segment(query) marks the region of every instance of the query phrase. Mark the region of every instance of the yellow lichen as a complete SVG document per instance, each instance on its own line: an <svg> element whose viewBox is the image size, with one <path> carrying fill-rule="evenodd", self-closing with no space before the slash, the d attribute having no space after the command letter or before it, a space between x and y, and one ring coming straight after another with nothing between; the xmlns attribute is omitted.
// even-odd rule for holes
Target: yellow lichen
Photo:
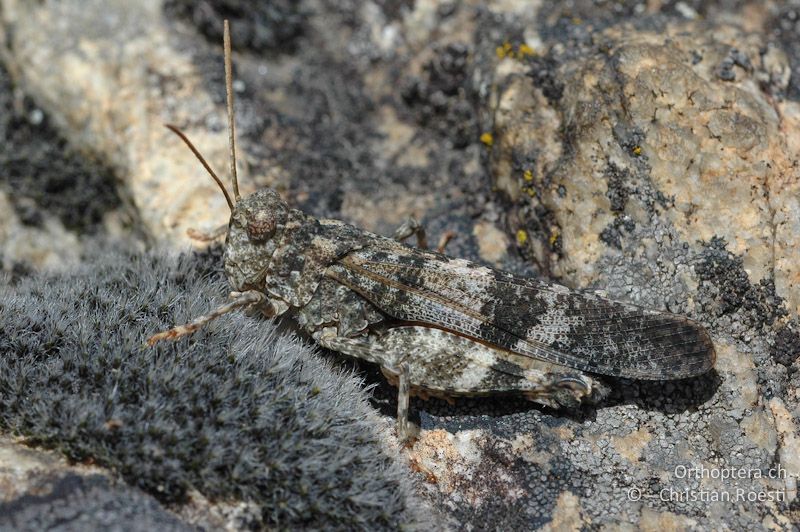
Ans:
<svg viewBox="0 0 800 532"><path fill-rule="evenodd" d="M519 246L523 246L527 243L528 237L528 236L527 232L523 229L519 229L516 234L516 239Z"/></svg>
<svg viewBox="0 0 800 532"><path fill-rule="evenodd" d="M641 146L636 145L632 150L632 153L636 156L637 156L641 155L642 151L642 150Z"/></svg>
<svg viewBox="0 0 800 532"><path fill-rule="evenodd" d="M502 59L506 57L514 58L514 54L512 45L507 41L500 46L496 47L496 54L498 58Z"/></svg>
<svg viewBox="0 0 800 532"><path fill-rule="evenodd" d="M524 43L519 45L518 49L518 53L521 58L523 57L535 55L535 50L527 44Z"/></svg>
<svg viewBox="0 0 800 532"><path fill-rule="evenodd" d="M530 182L533 180L533 172L530 170L525 170L523 177L525 181Z"/></svg>
<svg viewBox="0 0 800 532"><path fill-rule="evenodd" d="M560 236L559 232L557 231L553 231L550 236L549 241L551 248L554 247Z"/></svg>
<svg viewBox="0 0 800 532"><path fill-rule="evenodd" d="M506 40L502 45L496 47L495 52L498 58L501 59L509 58L513 59L515 58L520 60L526 57L535 55L536 53L532 47L524 43L517 45L516 47Z"/></svg>
<svg viewBox="0 0 800 532"><path fill-rule="evenodd" d="M480 137L480 141L485 145L488 147L492 146L494 141L492 133L488 132L484 132Z"/></svg>

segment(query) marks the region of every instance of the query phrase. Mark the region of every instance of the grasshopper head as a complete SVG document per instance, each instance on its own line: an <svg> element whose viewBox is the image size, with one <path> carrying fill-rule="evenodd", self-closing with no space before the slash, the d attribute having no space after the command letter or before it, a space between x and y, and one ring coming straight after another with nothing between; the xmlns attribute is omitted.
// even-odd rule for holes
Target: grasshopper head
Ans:
<svg viewBox="0 0 800 532"><path fill-rule="evenodd" d="M231 211L224 257L224 269L234 291L256 290L266 294L266 277L269 273L269 265L286 229L287 222L291 217L291 211L277 193L269 189L260 190L244 198L240 197L237 177L233 104L231 47L229 22L224 20L223 39L230 151L230 166L233 189L233 199L220 179L197 149L180 129L173 125L166 124L167 128L180 137L201 163L220 188ZM285 302L269 300L272 315L280 314L288 308Z"/></svg>
<svg viewBox="0 0 800 532"><path fill-rule="evenodd" d="M289 208L276 192L270 189L263 189L239 200L233 208L228 229L224 259L224 267L232 289L237 291L254 290L263 291L269 264L285 229L285 225L289 217Z"/></svg>

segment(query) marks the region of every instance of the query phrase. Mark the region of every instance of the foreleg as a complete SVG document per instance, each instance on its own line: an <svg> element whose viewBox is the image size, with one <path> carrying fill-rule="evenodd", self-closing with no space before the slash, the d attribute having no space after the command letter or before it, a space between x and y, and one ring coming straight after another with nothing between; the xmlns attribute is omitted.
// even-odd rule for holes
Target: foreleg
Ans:
<svg viewBox="0 0 800 532"><path fill-rule="evenodd" d="M198 330L211 321L225 314L242 307L248 307L256 305L262 302L265 297L260 291L253 290L242 292L233 292L230 294L231 302L221 306L214 310L210 313L199 317L187 324L177 326L167 331L161 332L151 336L147 340L147 344L151 347L161 340L174 340L193 333Z"/></svg>

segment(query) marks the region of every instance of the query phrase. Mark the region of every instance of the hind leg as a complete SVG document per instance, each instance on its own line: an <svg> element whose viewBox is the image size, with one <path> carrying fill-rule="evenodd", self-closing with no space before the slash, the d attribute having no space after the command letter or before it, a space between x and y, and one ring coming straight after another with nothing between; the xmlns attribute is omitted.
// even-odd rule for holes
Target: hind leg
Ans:
<svg viewBox="0 0 800 532"><path fill-rule="evenodd" d="M334 328L314 335L323 347L379 364L390 382L398 385L398 434L403 440L409 436L408 414L409 396L411 385L434 396L489 395L499 393L518 393L530 400L556 408L560 406L574 407L593 394L593 380L583 373L561 366L540 361L492 347L446 331L422 326L404 326L386 330L379 335L357 338L337 337Z"/></svg>
<svg viewBox="0 0 800 532"><path fill-rule="evenodd" d="M398 439L402 442L408 441L411 436L410 424L408 419L411 383L410 378L410 365L401 358L398 364L387 365L387 362L397 360L397 355L382 350L380 344L364 338L350 338L336 336L332 330L324 330L321 334L315 335L315 339L323 347L378 364L392 385L396 382L398 388L397 413L397 431Z"/></svg>
<svg viewBox="0 0 800 532"><path fill-rule="evenodd" d="M408 363L404 362L399 365L398 384L397 433L401 442L405 442L409 440L411 436L409 422L410 379L410 371Z"/></svg>

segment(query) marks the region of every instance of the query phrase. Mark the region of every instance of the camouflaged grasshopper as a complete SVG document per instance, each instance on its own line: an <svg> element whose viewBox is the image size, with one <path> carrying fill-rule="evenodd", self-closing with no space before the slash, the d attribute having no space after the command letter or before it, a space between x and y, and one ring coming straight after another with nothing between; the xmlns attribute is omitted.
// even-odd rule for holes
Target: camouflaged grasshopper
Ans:
<svg viewBox="0 0 800 532"><path fill-rule="evenodd" d="M545 281L518 277L506 272L407 245L335 220L317 219L289 207L276 192L268 189L240 198L236 177L229 30L225 22L226 78L234 204L224 186L188 139L173 126L167 126L182 138L220 186L232 212L227 229L224 268L232 289L232 302L190 323L150 337L149 343L188 334L215 318L238 307L252 307L271 317L288 314L322 347L378 364L388 378L398 383L398 433L404 440L408 435L407 416L410 390L436 396L482 395L511 392L550 406L574 405L591 396L598 383L587 373L650 380L672 380L701 375L714 366L715 351L708 333L698 324L683 317L610 300L591 292L574 290ZM403 239L419 228L410 223L395 235Z"/></svg>

